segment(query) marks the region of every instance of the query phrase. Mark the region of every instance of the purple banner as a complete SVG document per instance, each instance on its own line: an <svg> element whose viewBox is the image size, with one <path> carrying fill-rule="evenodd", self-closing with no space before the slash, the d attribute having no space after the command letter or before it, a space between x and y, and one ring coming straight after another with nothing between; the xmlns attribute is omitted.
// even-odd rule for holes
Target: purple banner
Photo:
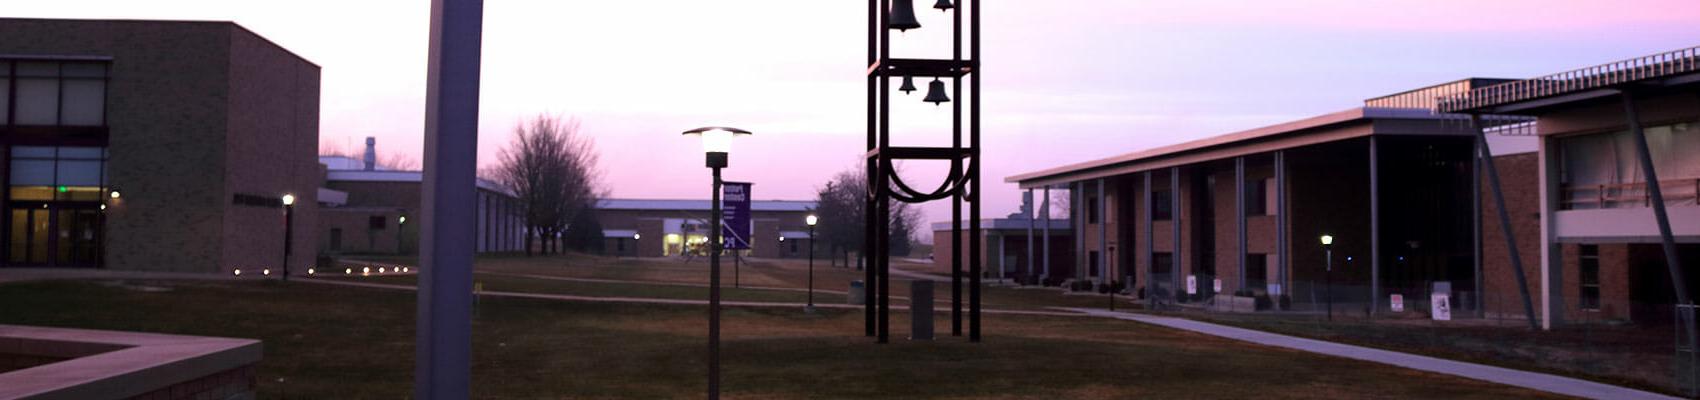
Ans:
<svg viewBox="0 0 1700 400"><path fill-rule="evenodd" d="M722 233L724 240L724 249L749 249L752 229L750 183L744 182L723 182L723 197L722 204L723 210Z"/></svg>

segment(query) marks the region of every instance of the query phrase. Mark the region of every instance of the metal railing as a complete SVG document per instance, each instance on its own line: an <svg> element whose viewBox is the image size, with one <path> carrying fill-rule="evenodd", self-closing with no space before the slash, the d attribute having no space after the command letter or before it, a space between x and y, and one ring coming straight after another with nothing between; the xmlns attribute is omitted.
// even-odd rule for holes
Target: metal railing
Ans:
<svg viewBox="0 0 1700 400"><path fill-rule="evenodd" d="M1645 182L1581 185L1566 185L1562 187L1561 209L1597 209L1651 207L1651 197ZM1662 190L1667 204L1693 204L1700 205L1700 178L1661 179L1659 186Z"/></svg>
<svg viewBox="0 0 1700 400"><path fill-rule="evenodd" d="M1452 113L1593 89L1604 88L1631 82L1693 72L1700 71L1700 46L1608 63L1529 79L1473 89L1463 94L1441 99L1438 107L1441 112Z"/></svg>

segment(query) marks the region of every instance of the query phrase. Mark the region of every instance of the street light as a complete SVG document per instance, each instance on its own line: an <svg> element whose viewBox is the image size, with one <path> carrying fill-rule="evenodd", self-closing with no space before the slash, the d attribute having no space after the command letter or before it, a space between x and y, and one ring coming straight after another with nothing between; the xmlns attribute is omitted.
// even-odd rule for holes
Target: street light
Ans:
<svg viewBox="0 0 1700 400"><path fill-rule="evenodd" d="M805 221L809 230L808 245L809 249L808 274L808 302L806 308L806 312L811 313L815 312L812 300L814 275L813 272L813 264L815 245L815 227L818 222L818 216L811 214L806 217Z"/></svg>
<svg viewBox="0 0 1700 400"><path fill-rule="evenodd" d="M284 249L281 280L287 281L289 276L289 268L288 264L292 242L292 229L293 207L296 199L294 195L285 193L280 199L285 209L285 220Z"/></svg>
<svg viewBox="0 0 1700 400"><path fill-rule="evenodd" d="M732 139L739 135L750 135L751 132L736 128L722 127L702 127L683 132L684 135L700 136L706 157L706 167L712 169L710 235L708 243L710 256L710 281L709 350L709 372L708 397L712 400L718 399L720 378L719 357L720 287L720 269L719 254L722 246L721 231L722 210L721 205L721 169L728 166Z"/></svg>
<svg viewBox="0 0 1700 400"><path fill-rule="evenodd" d="M1325 296L1327 303L1327 319L1332 322L1332 306L1333 300L1332 293L1331 278L1332 262L1331 249L1333 242L1333 236L1325 234L1320 237L1320 241L1325 251Z"/></svg>
<svg viewBox="0 0 1700 400"><path fill-rule="evenodd" d="M634 233L632 237L634 244L632 252L634 256L634 258L638 258L640 255L641 233Z"/></svg>
<svg viewBox="0 0 1700 400"><path fill-rule="evenodd" d="M405 251L403 246L405 231L405 224L407 221L406 215L400 215L398 218L397 241L397 254L403 254Z"/></svg>

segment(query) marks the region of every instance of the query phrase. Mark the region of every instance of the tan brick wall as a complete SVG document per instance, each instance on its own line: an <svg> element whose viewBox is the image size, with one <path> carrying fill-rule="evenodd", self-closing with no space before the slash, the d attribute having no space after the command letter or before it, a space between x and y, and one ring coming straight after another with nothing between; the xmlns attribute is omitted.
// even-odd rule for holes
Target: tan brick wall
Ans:
<svg viewBox="0 0 1700 400"><path fill-rule="evenodd" d="M1518 250L1532 302L1539 313L1541 288L1539 174L1537 152L1494 157L1495 166L1499 173L1506 204ZM1492 316L1526 317L1505 238L1490 184L1484 169L1482 179L1482 255L1484 310ZM1564 282L1575 282L1567 278Z"/></svg>

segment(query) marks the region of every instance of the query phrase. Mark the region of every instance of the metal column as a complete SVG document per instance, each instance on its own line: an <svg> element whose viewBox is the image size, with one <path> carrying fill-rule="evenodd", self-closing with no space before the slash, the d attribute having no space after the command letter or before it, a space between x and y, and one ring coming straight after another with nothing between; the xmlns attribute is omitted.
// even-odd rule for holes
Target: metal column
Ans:
<svg viewBox="0 0 1700 400"><path fill-rule="evenodd" d="M483 9L481 0L434 0L431 4L424 140L425 162L423 186L420 265L417 294L415 380L413 397L419 399L463 399L470 396L470 342L472 291L471 272L473 257L476 196L476 158Z"/></svg>
<svg viewBox="0 0 1700 400"><path fill-rule="evenodd" d="M1156 265L1154 261L1154 252L1153 208L1152 171L1144 171L1143 176L1142 199L1144 222L1144 255L1143 259L1146 263L1144 284L1145 288L1146 305L1149 308L1155 305L1156 288L1154 278L1154 269Z"/></svg>
<svg viewBox="0 0 1700 400"><path fill-rule="evenodd" d="M1485 138L1485 128L1482 124L1480 116L1471 114L1471 125L1476 132L1478 152L1477 158L1485 168L1493 194L1502 233L1505 238L1510 260L1530 327L1533 331L1539 329L1536 320L1519 252L1512 229L1508 211L1506 208L1500 182L1495 163L1491 156L1491 149Z"/></svg>
<svg viewBox="0 0 1700 400"><path fill-rule="evenodd" d="M1471 174L1471 182L1472 228L1473 264L1475 280L1475 293L1473 305L1478 318L1486 318L1484 297L1485 299L1483 270L1482 203L1481 193L1483 189L1481 181L1483 158L1490 155L1486 153L1479 143L1473 143L1473 152Z"/></svg>
<svg viewBox="0 0 1700 400"><path fill-rule="evenodd" d="M1051 215L1049 206L1051 198L1050 191L1050 186L1048 183L1043 190L1044 197L1040 214L1043 219L1041 249L1042 256L1041 259L1042 270L1039 285L1043 286L1045 280L1048 280L1051 269L1050 270L1051 257L1049 256L1051 247L1050 243Z"/></svg>
<svg viewBox="0 0 1700 400"><path fill-rule="evenodd" d="M1659 179L1652 161L1648 144L1639 119L1634 97L1630 91L1624 90L1621 95L1631 135L1634 137L1641 169L1646 181L1646 191L1652 206L1659 231L1664 254L1678 304L1683 305L1692 304L1678 251L1674 239ZM1695 322L1693 318L1681 318L1686 336L1686 343L1693 345L1696 341Z"/></svg>
<svg viewBox="0 0 1700 400"><path fill-rule="evenodd" d="M1286 206L1286 168L1284 151L1275 151L1274 156L1274 168L1275 174L1274 181L1276 224L1277 278L1281 285L1281 291L1284 295L1292 292L1291 275L1289 270L1288 225L1288 210Z"/></svg>
<svg viewBox="0 0 1700 400"><path fill-rule="evenodd" d="M1097 214L1098 220L1098 232L1099 250L1097 260L1098 261L1099 273L1101 280L1107 284L1111 284L1108 264L1109 264L1107 245L1108 240L1107 233L1108 218L1107 211L1108 198L1105 186L1105 179L1099 178L1096 183Z"/></svg>
<svg viewBox="0 0 1700 400"><path fill-rule="evenodd" d="M1382 260L1380 254L1381 249L1380 240L1379 162L1377 137L1371 135L1369 139L1369 183L1370 213L1371 279L1371 315L1378 315L1380 311L1381 282L1380 277Z"/></svg>
<svg viewBox="0 0 1700 400"><path fill-rule="evenodd" d="M1027 250L1025 254L1026 261L1026 272L1020 285L1025 285L1027 279L1031 279L1034 275L1035 257L1034 244L1035 222L1037 218L1035 205L1033 199L1034 192L1032 188L1028 188L1026 195L1026 214L1028 225L1026 238Z"/></svg>
<svg viewBox="0 0 1700 400"><path fill-rule="evenodd" d="M1073 271L1074 280L1079 281L1084 279L1088 274L1086 270L1088 257L1086 245L1086 221L1085 217L1087 208L1084 199L1085 180L1070 183L1070 202L1069 206L1071 217L1071 231L1075 240L1075 253Z"/></svg>
<svg viewBox="0 0 1700 400"><path fill-rule="evenodd" d="M1171 167L1170 185L1171 189L1170 195L1171 199L1171 219L1173 242L1171 257L1172 270L1171 277L1175 295L1178 297L1185 289L1182 274L1183 259L1182 254L1183 247L1182 242L1182 211L1180 185L1180 174L1179 167Z"/></svg>
<svg viewBox="0 0 1700 400"><path fill-rule="evenodd" d="M1238 289L1248 289L1247 280L1247 231L1246 227L1247 219L1245 176L1245 161L1243 156L1235 158L1236 227L1238 282ZM1275 303L1279 305L1278 298Z"/></svg>

